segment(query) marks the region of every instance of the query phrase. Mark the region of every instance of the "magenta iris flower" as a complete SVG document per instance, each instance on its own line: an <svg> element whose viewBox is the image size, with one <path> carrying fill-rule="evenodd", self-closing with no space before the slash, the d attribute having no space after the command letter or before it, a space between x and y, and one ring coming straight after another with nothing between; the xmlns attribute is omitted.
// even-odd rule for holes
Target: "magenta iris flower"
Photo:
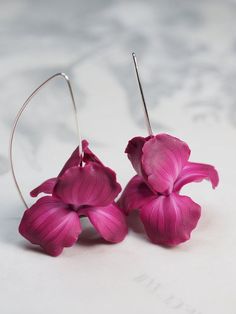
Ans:
<svg viewBox="0 0 236 314"><path fill-rule="evenodd" d="M136 137L129 141L126 152L137 174L128 183L118 203L125 212L127 214L134 209L139 209L141 218L148 236L153 243L169 246L174 246L189 239L191 232L196 226L201 214L201 207L189 197L180 195L180 191L183 186L191 182L198 182L204 179L210 180L213 188L217 187L219 180L217 172L213 166L205 164L189 162L190 150L186 143L172 136L165 134L158 134L160 135L145 137Z"/></svg>
<svg viewBox="0 0 236 314"><path fill-rule="evenodd" d="M88 147L88 142L83 140L83 158L81 158L78 147L73 153L63 168L58 177L49 179L31 192L31 196L35 197L42 192L51 195L42 197L33 205L25 211L19 227L19 232L32 243L39 245L49 254L53 256L57 256L62 252L63 248L72 246L77 240L81 231L80 217L87 216L99 234L107 241L115 243L122 241L127 233L127 227L124 215L114 201L114 200L121 190L121 186L116 182L116 174L109 168L104 166L101 162L91 151Z"/></svg>

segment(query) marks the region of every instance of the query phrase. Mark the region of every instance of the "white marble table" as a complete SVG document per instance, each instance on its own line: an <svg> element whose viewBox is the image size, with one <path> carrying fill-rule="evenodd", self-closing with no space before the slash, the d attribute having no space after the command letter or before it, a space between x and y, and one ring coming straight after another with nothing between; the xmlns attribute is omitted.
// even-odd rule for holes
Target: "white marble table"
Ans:
<svg viewBox="0 0 236 314"><path fill-rule="evenodd" d="M1 0L0 5L0 122L0 191L1 201L0 224L0 314L80 313L181 314L236 314L236 227L235 183L236 171L236 87L236 2L231 0L219 1L202 0L114 1L57 1ZM75 89L80 112L82 136L89 140L92 148L106 164L115 169L123 186L134 173L128 160L123 152L128 140L135 135L146 135L143 119L143 113L134 74L131 56L133 49L137 53L154 132L168 132L186 140L192 149L192 160L213 163L220 172L220 185L214 192L207 182L189 185L184 191L202 206L202 217L190 241L173 249L166 249L152 244L147 240L135 215L129 220L130 230L125 242L115 245L107 245L100 242L85 221L85 232L73 248L67 249L57 258L50 257L33 248L18 233L17 228L24 209L17 194L10 174L7 154L10 129L17 111L31 91L43 80L55 72L64 71L70 76ZM76 140L72 114L66 89L61 80L53 83L34 100L21 121L15 143L16 170L25 195L42 180L56 174L76 144ZM31 205L33 200L27 195L27 200Z"/></svg>

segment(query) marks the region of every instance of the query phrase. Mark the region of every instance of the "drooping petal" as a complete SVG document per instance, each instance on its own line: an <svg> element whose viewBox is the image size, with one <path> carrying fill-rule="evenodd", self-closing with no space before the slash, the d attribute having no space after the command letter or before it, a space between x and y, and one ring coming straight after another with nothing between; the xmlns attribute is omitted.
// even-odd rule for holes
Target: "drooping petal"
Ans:
<svg viewBox="0 0 236 314"><path fill-rule="evenodd" d="M167 246L174 246L186 241L190 238L191 231L195 228L200 217L201 209L199 205L192 201L192 199L186 196L181 196L176 193L172 193L168 196L160 196L155 200L143 206L141 210L141 218L145 228L146 232L150 239L154 243L159 244Z"/></svg>
<svg viewBox="0 0 236 314"><path fill-rule="evenodd" d="M175 181L179 175L182 169L187 162L190 154L190 150L187 144L179 139L169 135L165 134L160 134L153 137L146 142L143 147L142 164L143 169L147 176L148 182L154 190L160 193L167 194L171 192Z"/></svg>
<svg viewBox="0 0 236 314"><path fill-rule="evenodd" d="M151 137L150 136L145 138L143 137L135 137L129 141L125 151L128 155L128 157L131 162L133 167L139 176L143 177L141 161L142 155L142 149L144 145Z"/></svg>
<svg viewBox="0 0 236 314"><path fill-rule="evenodd" d="M214 188L218 185L219 181L219 177L217 172L215 168L211 165L198 163L188 162L184 167L181 172L175 183L174 188L175 191L180 191L181 188L185 185L191 182L199 182L205 179L210 181L212 185L212 188Z"/></svg>
<svg viewBox="0 0 236 314"><path fill-rule="evenodd" d="M51 194L52 194L54 186L55 186L57 179L58 178L52 178L45 181L40 185L31 191L30 194L33 197L37 197L40 193Z"/></svg>
<svg viewBox="0 0 236 314"><path fill-rule="evenodd" d="M130 180L122 193L122 194L118 202L119 207L123 210L125 214L129 214L132 210L137 209L139 209L145 204L156 198L156 196L150 189L143 180L140 176L136 175Z"/></svg>
<svg viewBox="0 0 236 314"><path fill-rule="evenodd" d="M88 208L86 214L93 225L97 231L106 241L116 243L122 241L127 234L128 230L124 214L121 211L115 203L114 203L104 207L94 207Z"/></svg>
<svg viewBox="0 0 236 314"><path fill-rule="evenodd" d="M117 183L116 178L116 174L109 168L98 164L94 162L90 162L83 167L73 167L68 169L58 180L56 185L54 189L53 195L61 199L64 203L69 204L76 206L81 206L85 205L92 206L106 206L114 201L115 197L118 195L121 190L121 186Z"/></svg>
<svg viewBox="0 0 236 314"><path fill-rule="evenodd" d="M82 160L82 157L79 150L79 147L77 147L74 151L70 157L67 161L59 174L59 176L61 176L70 168L75 166L79 166ZM97 164L103 165L101 161L98 158L89 148L89 144L87 140L83 140L82 142L83 154L83 162L87 163L91 161L94 162L99 163Z"/></svg>
<svg viewBox="0 0 236 314"><path fill-rule="evenodd" d="M81 227L79 217L76 212L71 210L59 200L50 196L46 196L41 198L30 208L25 211L19 227L19 232L32 243L39 245L49 254L53 256L58 256L62 251L64 247L70 247L76 242L81 231Z"/></svg>

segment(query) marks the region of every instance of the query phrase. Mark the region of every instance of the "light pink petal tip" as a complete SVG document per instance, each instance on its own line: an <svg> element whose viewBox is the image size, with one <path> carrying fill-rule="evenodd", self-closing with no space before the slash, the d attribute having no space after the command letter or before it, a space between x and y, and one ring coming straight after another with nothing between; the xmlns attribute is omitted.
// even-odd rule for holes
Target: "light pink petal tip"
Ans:
<svg viewBox="0 0 236 314"><path fill-rule="evenodd" d="M78 206L106 206L113 202L115 198L121 190L121 186L117 182L115 173L109 168L103 166L94 162L90 162L83 167L73 167L69 169L59 178L57 183L54 189L53 195L61 199L64 203L73 205Z"/></svg>
<svg viewBox="0 0 236 314"><path fill-rule="evenodd" d="M129 182L125 188L118 202L119 207L123 210L125 214L130 214L128 213L135 209L140 209L145 203L149 202L155 198L156 198L156 196L150 189L143 180L142 178L137 175L136 174Z"/></svg>
<svg viewBox="0 0 236 314"><path fill-rule="evenodd" d="M109 242L116 243L122 241L127 234L128 230L124 214L121 211L115 203L114 203L104 207L87 208L86 214L93 225L97 231L105 240Z"/></svg>
<svg viewBox="0 0 236 314"><path fill-rule="evenodd" d="M219 181L219 177L217 172L215 168L211 165L198 163L188 162L183 169L175 183L174 190L179 192L181 188L185 185L192 182L199 182L205 179L210 181L212 185L213 189L214 188L218 185Z"/></svg>
<svg viewBox="0 0 236 314"><path fill-rule="evenodd" d="M175 181L179 175L182 169L187 162L190 154L190 150L187 144L179 139L169 135L165 134L157 135L144 144L143 148L142 165L148 180L149 185L156 191L163 194L171 192Z"/></svg>
<svg viewBox="0 0 236 314"><path fill-rule="evenodd" d="M33 197L37 197L40 193L51 194L52 194L53 190L57 180L57 178L52 178L45 181L40 185L31 191L30 194Z"/></svg>
<svg viewBox="0 0 236 314"><path fill-rule="evenodd" d="M168 196L160 196L155 200L143 206L141 210L141 219L144 225L147 234L152 242L158 244L166 246L174 246L186 241L190 238L191 231L195 228L200 217L201 209L199 205L192 201L189 197L185 196L181 196L176 193L173 193Z"/></svg>
<svg viewBox="0 0 236 314"><path fill-rule="evenodd" d="M45 196L40 199L30 208L25 211L19 227L19 233L32 243L39 245L49 254L53 256L58 256L62 251L64 247L70 247L76 242L81 231L81 227L79 218L76 212L68 209L67 206L57 199L50 196Z"/></svg>

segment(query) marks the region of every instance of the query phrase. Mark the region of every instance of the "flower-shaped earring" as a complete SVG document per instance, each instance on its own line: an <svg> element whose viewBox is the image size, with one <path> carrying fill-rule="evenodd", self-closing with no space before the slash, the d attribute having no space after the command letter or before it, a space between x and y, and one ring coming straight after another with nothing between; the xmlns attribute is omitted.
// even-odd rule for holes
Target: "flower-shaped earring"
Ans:
<svg viewBox="0 0 236 314"><path fill-rule="evenodd" d="M119 205L127 215L134 209L140 209L140 216L147 234L151 241L157 244L169 246L174 246L189 239L191 232L196 226L201 214L201 207L189 197L180 195L180 191L183 186L191 182L198 182L204 179L210 180L213 188L217 187L219 180L217 172L213 166L206 164L189 162L190 150L187 144L181 140L168 134L161 134L153 135L138 70L135 54L133 54L133 58L138 82L144 107L147 126L149 133L149 137L136 137L130 140L125 151L127 154L137 174L129 181L118 202Z"/></svg>
<svg viewBox="0 0 236 314"><path fill-rule="evenodd" d="M13 128L10 143L10 158L13 177L20 196L26 208L19 227L20 234L34 244L39 245L49 254L53 256L57 256L62 252L63 248L72 246L77 240L81 231L81 226L80 219L86 215L99 234L107 241L115 243L122 241L127 233L127 227L124 215L114 201L121 190L121 186L116 180L116 175L114 171L104 165L91 151L86 140L81 141L79 133L77 111L70 82L67 76L63 73L57 73L40 85L30 96L23 105L16 118ZM34 95L46 84L51 80L59 76L65 79L68 86L75 114L78 134L79 144L66 163L57 177L49 179L36 188L31 192L31 196L35 197L42 192L49 195L40 198L30 207L28 207L19 187L15 174L13 163L12 148L14 135L18 121L22 113Z"/></svg>

